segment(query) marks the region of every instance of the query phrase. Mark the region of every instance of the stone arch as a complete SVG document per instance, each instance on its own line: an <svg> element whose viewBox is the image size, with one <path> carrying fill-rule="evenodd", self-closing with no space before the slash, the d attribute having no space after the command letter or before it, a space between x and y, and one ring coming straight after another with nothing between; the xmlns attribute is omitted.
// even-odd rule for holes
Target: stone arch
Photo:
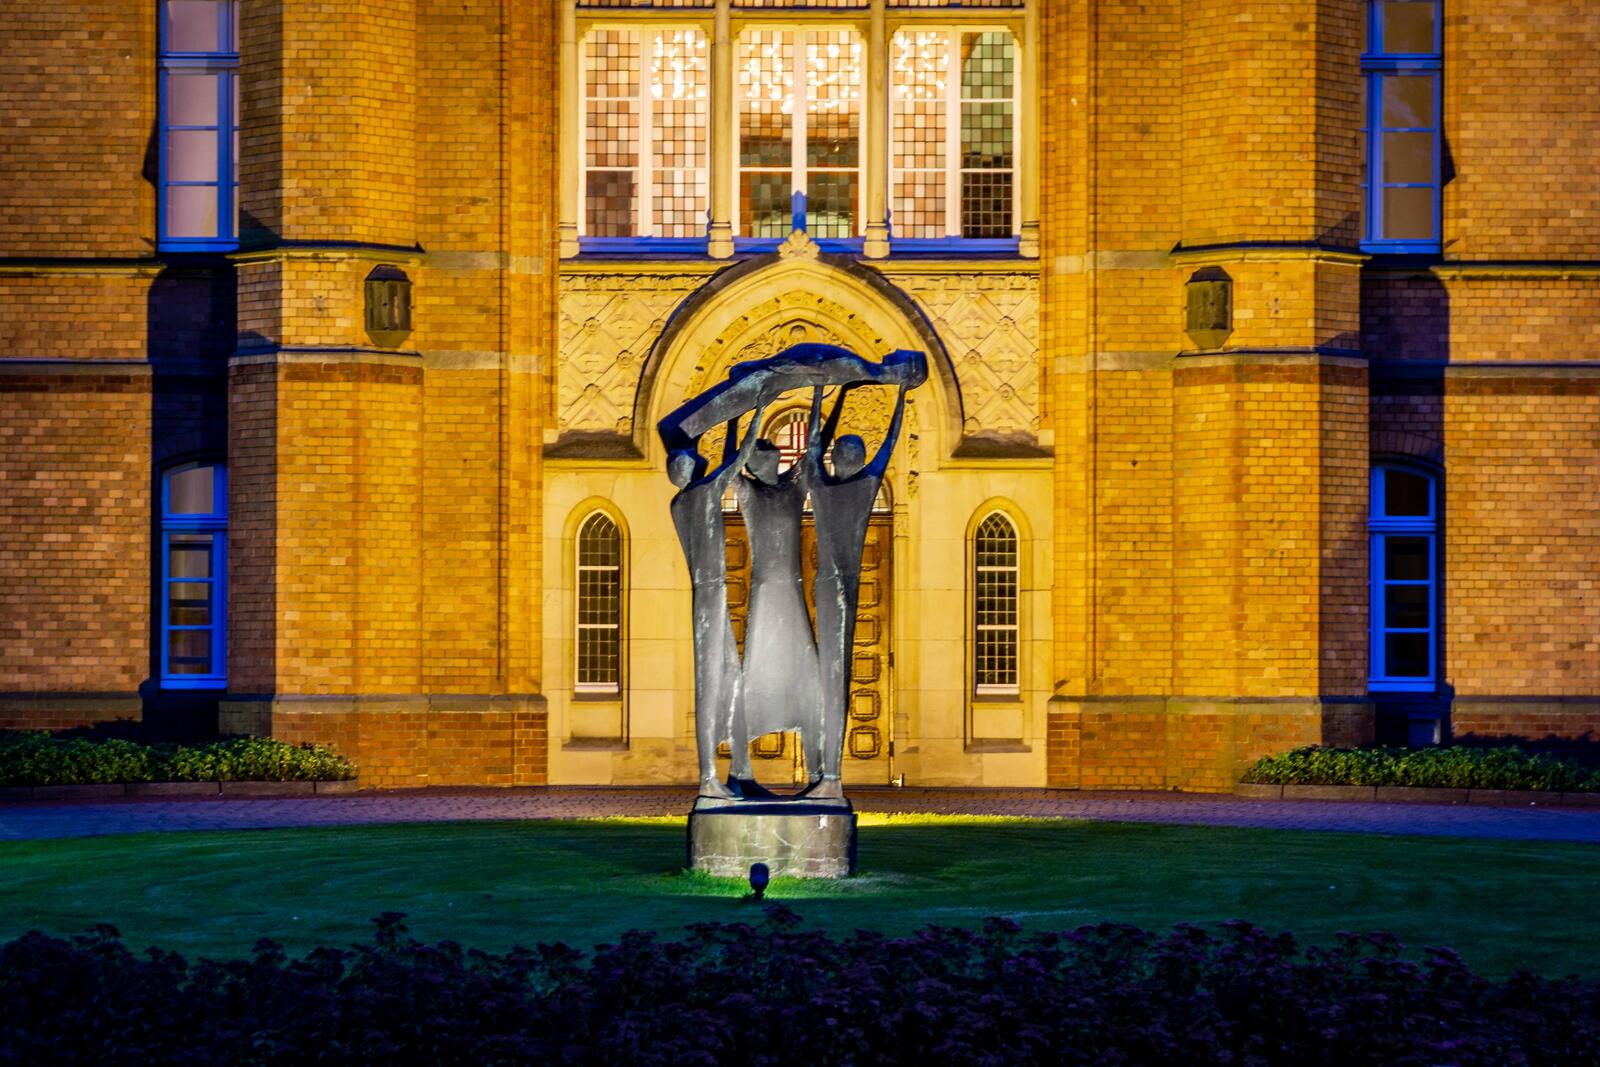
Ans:
<svg viewBox="0 0 1600 1067"><path fill-rule="evenodd" d="M822 254L809 241L791 239L778 253L754 258L722 271L676 309L645 360L634 402L633 442L642 455L656 456L661 448L654 430L657 421L684 400L719 380L735 362L771 355L799 341L819 341L843 346L870 358L880 358L897 347L926 351L930 364L931 405L940 416L926 421L945 439L934 444L939 450L960 440L963 414L959 384L944 345L917 306L879 273L847 257Z"/></svg>

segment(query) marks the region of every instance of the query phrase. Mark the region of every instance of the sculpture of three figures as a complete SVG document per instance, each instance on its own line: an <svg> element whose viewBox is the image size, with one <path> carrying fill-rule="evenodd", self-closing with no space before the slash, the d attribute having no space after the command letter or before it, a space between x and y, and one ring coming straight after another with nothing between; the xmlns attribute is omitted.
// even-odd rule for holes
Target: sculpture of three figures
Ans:
<svg viewBox="0 0 1600 1067"><path fill-rule="evenodd" d="M657 425L668 454L668 475L678 489L670 508L690 571L695 668L695 712L702 797L731 800L770 796L753 781L749 741L768 732L798 731L811 783L802 795L811 799L842 798L841 765L861 564L868 522L902 424L906 393L926 381L927 359L921 352L895 351L876 364L833 345L801 344L771 358L734 366L727 379L687 402ZM742 659L729 616L723 499L732 488L752 545L749 602ZM883 443L869 463L859 435L835 436L849 391L868 386L897 387L899 396ZM809 388L812 392L806 451L788 471L780 472L780 450L759 435L766 408L787 391ZM809 497L816 527L815 633L805 603L801 569L802 521ZM699 443L718 423L727 426L721 462L711 471ZM733 757L727 784L716 775L716 750L727 741ZM823 393L830 386L840 390L825 424L822 417ZM746 414L753 415L741 439L737 427ZM832 470L823 460L832 446Z"/></svg>

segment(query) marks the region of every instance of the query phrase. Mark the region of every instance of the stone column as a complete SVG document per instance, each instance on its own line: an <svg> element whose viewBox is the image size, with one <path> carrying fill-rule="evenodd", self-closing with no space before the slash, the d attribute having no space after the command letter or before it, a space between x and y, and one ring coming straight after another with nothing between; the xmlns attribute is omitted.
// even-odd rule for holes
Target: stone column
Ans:
<svg viewBox="0 0 1600 1067"><path fill-rule="evenodd" d="M560 158L562 162L559 189L559 254L562 259L579 254L580 161L579 156L579 140L580 73L576 20L576 0L561 0L560 63Z"/></svg>
<svg viewBox="0 0 1600 1067"><path fill-rule="evenodd" d="M872 259L889 255L889 234L887 217L888 153L887 121L888 111L888 41L886 25L886 0L872 0L867 49L867 90L865 99L866 167L866 216L864 254Z"/></svg>
<svg viewBox="0 0 1600 1067"><path fill-rule="evenodd" d="M1020 129L1024 132L1018 143L1019 165L1020 255L1032 258L1039 257L1039 188L1040 174L1039 161L1041 137L1039 107L1039 70L1043 52L1039 15L1040 0L1029 0L1026 8L1023 38L1021 42Z"/></svg>
<svg viewBox="0 0 1600 1067"><path fill-rule="evenodd" d="M708 237L708 253L714 258L730 258L734 253L732 218L737 142L733 101L733 83L734 43L732 38L730 0L717 0L711 54L710 194L711 218Z"/></svg>

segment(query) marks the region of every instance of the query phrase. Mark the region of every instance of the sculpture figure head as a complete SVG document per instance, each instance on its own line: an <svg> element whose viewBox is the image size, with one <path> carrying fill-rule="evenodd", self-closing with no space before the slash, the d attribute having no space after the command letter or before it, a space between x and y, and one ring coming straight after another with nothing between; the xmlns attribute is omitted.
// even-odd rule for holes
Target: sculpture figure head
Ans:
<svg viewBox="0 0 1600 1067"><path fill-rule="evenodd" d="M767 485L774 485L778 482L780 455L779 449L769 441L763 439L756 442L754 449L747 463L748 469L755 478Z"/></svg>
<svg viewBox="0 0 1600 1067"><path fill-rule="evenodd" d="M845 479L852 477L864 468L866 460L866 451L863 439L854 433L838 437L833 445L832 458L835 477Z"/></svg>
<svg viewBox="0 0 1600 1067"><path fill-rule="evenodd" d="M673 485L681 490L703 475L705 468L705 461L697 452L690 450L678 450L671 453L668 462L668 475Z"/></svg>

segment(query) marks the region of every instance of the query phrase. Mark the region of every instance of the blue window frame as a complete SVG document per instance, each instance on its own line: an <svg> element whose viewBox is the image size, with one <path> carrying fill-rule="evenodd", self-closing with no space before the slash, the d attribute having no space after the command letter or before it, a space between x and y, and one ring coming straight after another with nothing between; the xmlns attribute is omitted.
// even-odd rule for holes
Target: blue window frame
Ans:
<svg viewBox="0 0 1600 1067"><path fill-rule="evenodd" d="M1362 249L1379 253L1436 253L1441 247L1441 120L1442 38L1440 0L1368 0L1367 47L1361 59L1363 78L1363 112Z"/></svg>
<svg viewBox="0 0 1600 1067"><path fill-rule="evenodd" d="M218 689L226 687L226 470L221 464L193 461L167 470L161 479L160 588L160 678L164 689Z"/></svg>
<svg viewBox="0 0 1600 1067"><path fill-rule="evenodd" d="M235 0L163 0L160 5L159 170L158 223L161 249L169 251L225 251L237 246L238 54Z"/></svg>
<svg viewBox="0 0 1600 1067"><path fill-rule="evenodd" d="M1371 632L1369 688L1370 692L1432 692L1437 688L1439 576L1439 498L1437 477L1425 470L1397 465L1380 465L1372 470L1369 518L1371 601Z"/></svg>

